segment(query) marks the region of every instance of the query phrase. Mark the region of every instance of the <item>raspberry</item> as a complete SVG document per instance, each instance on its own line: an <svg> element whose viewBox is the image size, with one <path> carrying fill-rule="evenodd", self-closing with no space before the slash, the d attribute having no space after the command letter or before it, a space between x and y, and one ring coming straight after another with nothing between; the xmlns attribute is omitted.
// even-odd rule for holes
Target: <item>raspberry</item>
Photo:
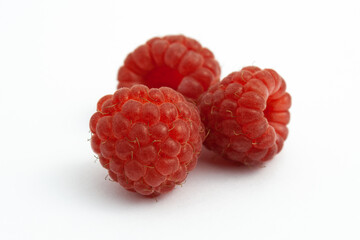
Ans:
<svg viewBox="0 0 360 240"><path fill-rule="evenodd" d="M137 84L129 88L124 87L118 90L112 95L107 95L100 99L97 105L97 112L90 118L90 129L92 133L91 144L93 150L99 157L101 165L108 170L111 178L129 191L134 191L144 195L154 196L172 190L176 184L181 184L185 179L187 175L196 165L199 154L201 150L204 132L199 113L195 105L186 101L181 94L167 87L155 88L150 89L146 86Z"/></svg>
<svg viewBox="0 0 360 240"><path fill-rule="evenodd" d="M277 74L273 69L267 69L261 70L259 67L244 67L241 71L232 73L226 77L219 83L213 86L205 93L201 97L198 104L202 120L207 130L208 134L204 144L207 148L220 154L226 159L240 162L246 165L254 165L259 164L272 158L276 153L280 152L288 135L288 129L286 125L289 123L290 117L289 109L291 105L291 96L286 92L286 84L282 77Z"/></svg>
<svg viewBox="0 0 360 240"><path fill-rule="evenodd" d="M124 62L124 66L120 67L118 74L118 88L123 87L130 87L136 84L144 84L151 88L158 88L164 86L172 88L183 94L186 97L195 101L205 91L212 85L219 81L220 69L218 62L215 60L212 52L206 48L202 47L196 40L180 35L172 35L160 38L158 37L153 38L137 48L131 53L127 57Z"/></svg>

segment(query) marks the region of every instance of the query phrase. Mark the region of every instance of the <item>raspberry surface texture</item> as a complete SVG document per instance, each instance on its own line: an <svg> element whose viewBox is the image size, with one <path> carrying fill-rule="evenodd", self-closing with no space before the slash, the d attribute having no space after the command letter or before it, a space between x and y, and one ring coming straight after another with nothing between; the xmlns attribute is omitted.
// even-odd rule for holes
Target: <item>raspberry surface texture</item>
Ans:
<svg viewBox="0 0 360 240"><path fill-rule="evenodd" d="M98 101L97 112L90 118L90 129L92 133L91 144L92 149L99 157L100 162L108 171L111 178L129 191L134 191L144 195L154 196L172 190L176 184L181 184L185 179L187 175L196 165L204 136L204 130L199 113L195 105L189 102L179 93L170 88L164 87L150 89L143 85L138 84L128 88L124 87L118 90L112 95L105 96Z"/></svg>
<svg viewBox="0 0 360 240"><path fill-rule="evenodd" d="M198 106L201 114L201 118L206 128L207 135L204 144L207 148L214 151L223 156L223 158L235 161L240 162L246 165L256 165L273 158L274 155L280 152L288 135L288 130L287 125L290 119L289 109L291 105L291 97L286 91L286 87L285 80L272 69L266 69L262 70L257 67L251 66L243 68L241 71L231 73L220 82L210 88L207 93L204 93L199 100Z"/></svg>
<svg viewBox="0 0 360 240"><path fill-rule="evenodd" d="M140 46L127 56L122 67L119 69L117 78L119 82L117 87L130 87L136 84L144 84L150 88L169 87L176 90L189 99L196 101L200 95L208 89L212 85L219 81L220 73L220 67L213 54L209 49L203 47L196 40L180 35L171 35L160 38L156 37L151 39L144 44Z"/></svg>

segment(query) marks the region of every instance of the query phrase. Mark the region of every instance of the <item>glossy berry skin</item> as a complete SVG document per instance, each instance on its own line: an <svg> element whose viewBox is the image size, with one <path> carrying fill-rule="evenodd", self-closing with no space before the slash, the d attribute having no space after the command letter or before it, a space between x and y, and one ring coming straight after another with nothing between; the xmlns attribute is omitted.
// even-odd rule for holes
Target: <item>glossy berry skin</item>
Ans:
<svg viewBox="0 0 360 240"><path fill-rule="evenodd" d="M111 178L126 189L137 192L143 195L155 196L172 190L176 184L181 184L185 179L187 175L196 165L199 154L201 150L204 131L196 106L189 102L179 93L167 87L149 89L143 85L135 85L129 89L125 87L118 90L112 95L107 95L100 99L97 105L97 112L90 118L90 129L92 133L91 144L93 150L99 157L100 162L108 171Z"/></svg>
<svg viewBox="0 0 360 240"><path fill-rule="evenodd" d="M127 56L122 67L119 69L117 78L119 82L118 87L130 87L136 84L142 84L146 85L150 88L158 88L163 86L173 88L191 100L196 101L200 95L212 85L219 81L220 73L220 67L213 54L209 49L203 47L196 40L180 35L170 35L161 38L157 37L151 39L144 44L140 46Z"/></svg>
<svg viewBox="0 0 360 240"><path fill-rule="evenodd" d="M258 67L250 66L242 69L241 71L232 73L226 77L219 83L211 87L200 99L198 106L201 114L201 118L206 128L208 135L204 143L207 148L221 154L223 158L235 161L240 162L246 165L257 165L272 158L276 153L280 152L288 135L288 130L287 125L290 119L289 109L291 105L291 97L286 91L286 87L285 80L272 69L266 69L262 70Z"/></svg>

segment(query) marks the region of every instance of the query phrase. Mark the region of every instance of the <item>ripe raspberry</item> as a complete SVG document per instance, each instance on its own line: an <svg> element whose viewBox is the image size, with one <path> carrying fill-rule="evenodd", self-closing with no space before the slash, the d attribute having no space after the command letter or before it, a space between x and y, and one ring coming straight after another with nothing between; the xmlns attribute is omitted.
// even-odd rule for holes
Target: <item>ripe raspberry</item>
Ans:
<svg viewBox="0 0 360 240"><path fill-rule="evenodd" d="M281 151L284 142L288 135L288 128L285 126L289 123L290 117L289 109L291 105L291 96L286 91L286 84L282 77L277 74L274 70L268 69L261 70L259 67L245 67L241 71L232 73L226 77L219 83L211 87L208 92L202 95L198 104L202 120L209 134L204 143L206 147L222 155L224 158L240 162L246 165L254 165L270 159L277 153Z"/></svg>
<svg viewBox="0 0 360 240"><path fill-rule="evenodd" d="M183 94L186 97L195 101L205 91L212 85L219 81L220 69L218 62L215 60L212 52L206 48L203 48L196 40L180 35L172 35L160 38L158 37L153 38L137 48L133 52L128 55L124 62L124 66L120 67L118 74L118 88L123 87L130 87L136 84L144 84L151 88L158 88L164 86L172 88Z"/></svg>
<svg viewBox="0 0 360 240"><path fill-rule="evenodd" d="M201 149L204 132L199 113L195 105L186 101L181 94L167 87L149 89L143 85L135 85L129 89L125 87L118 90L112 95L107 95L100 99L97 105L97 112L90 118L90 128L92 133L91 144L93 151L99 156L100 162L104 168L108 169L110 177L126 189L131 191L135 191L141 194L154 196L172 190L176 184L180 184L185 180L187 173L195 167Z"/></svg>

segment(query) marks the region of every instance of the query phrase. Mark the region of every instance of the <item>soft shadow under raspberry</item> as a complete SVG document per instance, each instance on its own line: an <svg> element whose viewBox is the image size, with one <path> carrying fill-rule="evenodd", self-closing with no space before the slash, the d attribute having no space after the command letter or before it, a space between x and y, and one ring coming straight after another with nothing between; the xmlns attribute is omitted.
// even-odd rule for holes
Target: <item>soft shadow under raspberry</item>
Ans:
<svg viewBox="0 0 360 240"><path fill-rule="evenodd" d="M223 171L232 172L238 174L245 174L243 173L249 174L254 173L264 168L265 166L264 164L252 166L247 166L239 162L224 159L218 154L204 147L203 148L199 159L198 168L207 167L215 168L219 171Z"/></svg>

